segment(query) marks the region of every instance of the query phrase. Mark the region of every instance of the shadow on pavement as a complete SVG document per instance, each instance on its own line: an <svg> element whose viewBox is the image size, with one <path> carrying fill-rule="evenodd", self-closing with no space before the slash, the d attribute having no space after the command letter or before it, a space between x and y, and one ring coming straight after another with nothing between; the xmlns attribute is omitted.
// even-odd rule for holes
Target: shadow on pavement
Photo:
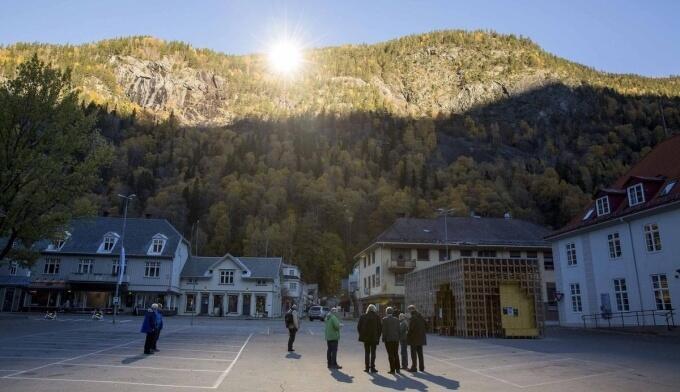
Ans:
<svg viewBox="0 0 680 392"><path fill-rule="evenodd" d="M285 358L290 359L300 359L301 357L301 355L293 352L289 352L285 357Z"/></svg>
<svg viewBox="0 0 680 392"><path fill-rule="evenodd" d="M413 377L420 378L428 381L434 384L436 384L446 389L450 390L454 390L458 389L460 385L458 381L450 379L440 376L429 373L423 372L415 373L414 372Z"/></svg>
<svg viewBox="0 0 680 392"><path fill-rule="evenodd" d="M141 360L145 358L147 356L145 355L140 355L142 354L135 356L131 357L127 357L122 360L121 361L122 364L131 364Z"/></svg>
<svg viewBox="0 0 680 392"><path fill-rule="evenodd" d="M404 390L411 389L421 391L428 391L428 386L419 381L408 377L404 375L397 375L395 379L385 377L374 372L371 376L371 380L375 385L396 390Z"/></svg>
<svg viewBox="0 0 680 392"><path fill-rule="evenodd" d="M331 369L331 376L337 380L335 381L346 383L352 383L354 377L342 372L341 371L337 369L333 369L332 371Z"/></svg>

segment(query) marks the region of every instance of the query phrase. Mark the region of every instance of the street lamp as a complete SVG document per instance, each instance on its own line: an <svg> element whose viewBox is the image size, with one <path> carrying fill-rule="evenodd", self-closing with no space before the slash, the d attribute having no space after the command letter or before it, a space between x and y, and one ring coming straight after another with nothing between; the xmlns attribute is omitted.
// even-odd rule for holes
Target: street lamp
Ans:
<svg viewBox="0 0 680 392"><path fill-rule="evenodd" d="M444 221L445 237L446 259L450 259L449 248L448 237L448 233L447 216L455 211L454 209L449 209L439 208L435 211L437 211L439 215L444 215Z"/></svg>
<svg viewBox="0 0 680 392"><path fill-rule="evenodd" d="M119 266L119 275L117 280L116 285L114 300L114 309L112 321L114 325L116 322L116 317L120 300L119 295L120 285L121 285L125 269L125 255L124 244L125 234L127 215L128 203L137 195L133 194L127 195L118 194L118 197L125 199L124 209L124 213L123 226L121 236L121 248Z"/></svg>

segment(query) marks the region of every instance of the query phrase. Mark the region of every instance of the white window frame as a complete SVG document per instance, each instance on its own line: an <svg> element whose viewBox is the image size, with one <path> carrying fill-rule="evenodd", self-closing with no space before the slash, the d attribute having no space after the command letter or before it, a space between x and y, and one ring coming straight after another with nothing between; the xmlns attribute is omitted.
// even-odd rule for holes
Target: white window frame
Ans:
<svg viewBox="0 0 680 392"><path fill-rule="evenodd" d="M673 181L668 182L663 188L660 194L660 196L665 196L669 194L673 189L677 183L678 182L677 180L673 180Z"/></svg>
<svg viewBox="0 0 680 392"><path fill-rule="evenodd" d="M630 207L641 204L645 202L644 187L642 183L638 183L628 187L627 190L628 198Z"/></svg>
<svg viewBox="0 0 680 392"><path fill-rule="evenodd" d="M268 284L266 280L262 279L258 279L257 281L256 279L256 286L266 286Z"/></svg>
<svg viewBox="0 0 680 392"><path fill-rule="evenodd" d="M621 245L620 236L618 232L614 232L607 235L609 254L610 259L616 259L621 258L622 254L622 250Z"/></svg>
<svg viewBox="0 0 680 392"><path fill-rule="evenodd" d="M605 196L601 197L596 200L596 204L597 216L599 216L606 215L610 213L610 205L608 196Z"/></svg>
<svg viewBox="0 0 680 392"><path fill-rule="evenodd" d="M120 272L120 259L117 258L112 260L112 275L118 276ZM125 266L123 270L123 275L127 275L127 270L129 259L128 261L126 256L126 261Z"/></svg>
<svg viewBox="0 0 680 392"><path fill-rule="evenodd" d="M567 265L570 266L575 266L579 263L578 262L575 243L571 242L572 243L567 243L565 247L566 247Z"/></svg>
<svg viewBox="0 0 680 392"><path fill-rule="evenodd" d="M161 264L160 261L146 261L145 263L144 276L146 278L159 278L160 276L160 268Z"/></svg>
<svg viewBox="0 0 680 392"><path fill-rule="evenodd" d="M152 255L161 255L167 242L167 237L160 233L153 236L151 243L147 252L147 254Z"/></svg>
<svg viewBox="0 0 680 392"><path fill-rule="evenodd" d="M9 271L9 275L11 276L15 276L17 272L18 264L18 262L16 261L12 261L10 262Z"/></svg>
<svg viewBox="0 0 680 392"><path fill-rule="evenodd" d="M54 275L59 274L60 266L60 259L58 258L46 258L45 261L44 267L43 274L48 275Z"/></svg>
<svg viewBox="0 0 680 392"><path fill-rule="evenodd" d="M289 282L289 288L292 290L297 290L297 282Z"/></svg>
<svg viewBox="0 0 680 392"><path fill-rule="evenodd" d="M120 236L116 233L110 232L105 234L99 247L96 253L111 253L115 247ZM110 248L108 247L111 243Z"/></svg>
<svg viewBox="0 0 680 392"><path fill-rule="evenodd" d="M582 219L584 221L590 219L594 211L595 210L591 208L587 210L587 211Z"/></svg>
<svg viewBox="0 0 680 392"><path fill-rule="evenodd" d="M233 285L234 283L235 271L232 269L222 269L224 270L220 270L220 284L223 285Z"/></svg>
<svg viewBox="0 0 680 392"><path fill-rule="evenodd" d="M570 291L572 308L572 312L577 313L582 313L582 300L580 287L580 283L570 283Z"/></svg>
<svg viewBox="0 0 680 392"><path fill-rule="evenodd" d="M651 253L658 252L662 250L662 244L660 234L660 230L658 224L654 223L646 223L643 227L645 241L647 252Z"/></svg>
<svg viewBox="0 0 680 392"><path fill-rule="evenodd" d="M657 310L671 310L672 306L669 286L667 276L666 274L651 274L652 284L652 288L655 302Z"/></svg>
<svg viewBox="0 0 680 392"><path fill-rule="evenodd" d="M618 278L613 280L614 287L614 291L616 302L618 312L630 311L630 306L629 299L627 289L627 283L625 278Z"/></svg>
<svg viewBox="0 0 680 392"><path fill-rule="evenodd" d="M93 273L94 259L82 258L80 260L79 258L78 269L78 273L81 274L89 274Z"/></svg>

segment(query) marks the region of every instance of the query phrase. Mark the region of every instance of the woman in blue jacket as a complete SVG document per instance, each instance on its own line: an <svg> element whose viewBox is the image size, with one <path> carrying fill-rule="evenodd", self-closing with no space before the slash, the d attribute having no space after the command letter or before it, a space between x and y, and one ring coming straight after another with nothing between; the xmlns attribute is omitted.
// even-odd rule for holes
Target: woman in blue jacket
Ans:
<svg viewBox="0 0 680 392"><path fill-rule="evenodd" d="M144 354L150 354L154 353L151 350L154 344L156 333L156 314L153 310L149 308L145 313L143 323L140 332L145 333L146 337L144 347Z"/></svg>

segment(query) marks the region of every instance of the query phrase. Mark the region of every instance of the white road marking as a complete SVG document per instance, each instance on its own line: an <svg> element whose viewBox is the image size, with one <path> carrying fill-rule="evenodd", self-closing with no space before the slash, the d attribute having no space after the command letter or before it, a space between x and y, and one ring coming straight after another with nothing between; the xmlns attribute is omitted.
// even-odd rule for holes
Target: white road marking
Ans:
<svg viewBox="0 0 680 392"><path fill-rule="evenodd" d="M219 387L231 370L236 363L246 346L253 335L252 333L251 333L246 340L236 356L234 360L224 372L222 373L213 386L213 390Z"/></svg>
<svg viewBox="0 0 680 392"><path fill-rule="evenodd" d="M161 358L175 359L190 360L206 361L221 362L231 362L234 360L222 359L209 358L187 357L169 356L157 354L153 354L154 357ZM121 357L126 359L131 358L136 358L143 354L138 355L134 355L130 356L129 354L90 354L93 356Z"/></svg>
<svg viewBox="0 0 680 392"><path fill-rule="evenodd" d="M543 363L547 363L558 362L573 359L571 358L561 358L559 359L554 359L550 360L544 359L538 359L535 361L530 361L519 363L515 363L497 366L484 368L479 368L474 370L481 371L486 371L504 368L519 367L529 365L533 365L538 362Z"/></svg>
<svg viewBox="0 0 680 392"><path fill-rule="evenodd" d="M580 380L599 376L612 374L626 370L627 369L617 369L619 370L614 370L600 373L571 378L567 379L550 381L540 383L525 385L521 386L521 388L526 388L540 386L548 385L557 384Z"/></svg>
<svg viewBox="0 0 680 392"><path fill-rule="evenodd" d="M237 351L233 351L213 350L206 350L186 349L175 349L167 348L163 345L163 351L186 351L195 352L216 353L227 353L236 354L239 352Z"/></svg>
<svg viewBox="0 0 680 392"><path fill-rule="evenodd" d="M134 382L119 381L99 380L77 379L56 378L38 377L25 377L19 376L10 378L13 379L32 380L55 381L78 382L100 383L109 384L137 385L148 386L175 388L207 389L216 389L211 386L199 386L183 385L161 384ZM2 377L5 378L9 378L11 377Z"/></svg>
<svg viewBox="0 0 680 392"><path fill-rule="evenodd" d="M70 366L95 367L102 367L109 368L107 367L118 368L145 369L152 370L170 371L191 372L204 372L221 373L221 370L192 369L182 368L168 368L158 367L142 366L120 365L94 364L73 363L67 362L61 365Z"/></svg>
<svg viewBox="0 0 680 392"><path fill-rule="evenodd" d="M488 375L476 370L467 368L460 365L454 364L428 354L423 354L426 356L436 361L442 362L447 364L461 369L467 371L501 382L512 386L518 388L525 388L521 385L517 384L511 382L494 376Z"/></svg>

